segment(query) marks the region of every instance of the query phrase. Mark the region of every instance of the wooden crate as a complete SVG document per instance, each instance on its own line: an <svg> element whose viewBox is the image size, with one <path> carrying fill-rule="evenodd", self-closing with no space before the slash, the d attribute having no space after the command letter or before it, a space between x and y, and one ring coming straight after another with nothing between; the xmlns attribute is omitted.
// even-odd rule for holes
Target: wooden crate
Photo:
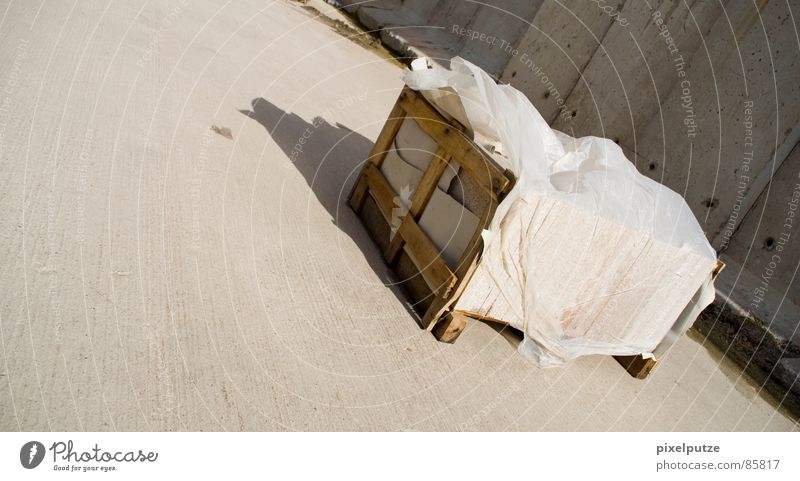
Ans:
<svg viewBox="0 0 800 481"><path fill-rule="evenodd" d="M404 281L402 285L420 316L420 324L424 328L432 331L462 291L477 263L482 250L481 232L490 223L498 204L511 189L515 178L510 172L502 169L469 138L466 128L455 120L446 118L419 93L406 87L401 93L368 158L363 167L351 193L349 201L351 207L360 217L382 251L386 261ZM485 197L483 212L479 216L478 225L457 264L453 269L443 260L438 249L418 223L451 159L480 187ZM415 190L410 195L409 211L402 217L393 237L390 227L396 206L395 200L398 196L380 170L386 155L391 149L402 123L406 118L413 119L420 128L435 141L438 147Z"/></svg>
<svg viewBox="0 0 800 481"><path fill-rule="evenodd" d="M402 281L401 285L418 314L421 327L430 331L442 342L454 342L465 327L469 318L504 324L502 319L492 319L472 313L451 310L469 281L479 261L483 247L481 233L490 223L497 207L515 183L511 171L502 169L494 159L474 143L466 128L457 121L444 116L418 92L406 87L399 96L352 190L349 201L351 207L358 215L383 253L386 261ZM445 262L436 246L420 226L419 222L451 160L480 187L484 197L478 224L456 266L452 268ZM380 170L405 119L412 119L439 146L410 197L409 209L397 220L396 201L399 195ZM634 377L642 379L654 368L656 361L639 356L616 356L617 361Z"/></svg>

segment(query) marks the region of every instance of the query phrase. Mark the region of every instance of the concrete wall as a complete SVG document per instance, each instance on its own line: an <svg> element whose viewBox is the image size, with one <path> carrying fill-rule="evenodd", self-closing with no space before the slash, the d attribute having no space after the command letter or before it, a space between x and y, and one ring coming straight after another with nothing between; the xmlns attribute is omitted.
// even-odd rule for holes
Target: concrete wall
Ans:
<svg viewBox="0 0 800 481"><path fill-rule="evenodd" d="M499 78L512 56L513 48L518 45L530 26L530 22L542 4L544 0L489 0L478 2L459 0L377 0L372 1L340 0L347 10L356 15L360 22L370 30L380 30L381 38L385 44L402 55L411 57L425 56L447 66L451 57L460 56L480 65L486 71Z"/></svg>
<svg viewBox="0 0 800 481"><path fill-rule="evenodd" d="M759 312L761 318L770 319L778 309L777 304L788 300L800 306L800 278L798 253L800 249L800 146L796 146L771 179L771 183L763 191L731 240L724 255L741 263L745 270L756 275L756 283L747 297L743 297L740 301L746 309ZM769 302L763 299L768 292L775 301Z"/></svg>
<svg viewBox="0 0 800 481"><path fill-rule="evenodd" d="M578 83L584 70L599 48L614 19L599 9L585 8L586 0L564 0L560 2L545 1L540 7L526 33L517 45L517 54L511 57L501 77L502 82L509 83L528 95L545 118L552 122L559 115L569 115L565 101Z"/></svg>
<svg viewBox="0 0 800 481"><path fill-rule="evenodd" d="M513 55L514 46L518 45L530 26L529 23L540 7L543 0L491 0L481 5L474 16L466 26L470 30L493 37L494 41L482 41L464 37L465 42L463 47L459 50L459 55L467 60L480 65L485 70L497 76L502 73ZM448 0L448 3L453 2L463 3L458 0Z"/></svg>

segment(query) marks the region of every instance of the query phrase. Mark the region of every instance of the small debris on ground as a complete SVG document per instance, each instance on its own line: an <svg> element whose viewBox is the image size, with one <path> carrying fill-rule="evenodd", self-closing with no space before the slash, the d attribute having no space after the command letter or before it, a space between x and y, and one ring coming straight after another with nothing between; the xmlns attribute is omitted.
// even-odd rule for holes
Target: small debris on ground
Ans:
<svg viewBox="0 0 800 481"><path fill-rule="evenodd" d="M220 127L216 125L212 125L211 130L220 135L226 138L231 140L233 139L231 130L229 128L225 127Z"/></svg>

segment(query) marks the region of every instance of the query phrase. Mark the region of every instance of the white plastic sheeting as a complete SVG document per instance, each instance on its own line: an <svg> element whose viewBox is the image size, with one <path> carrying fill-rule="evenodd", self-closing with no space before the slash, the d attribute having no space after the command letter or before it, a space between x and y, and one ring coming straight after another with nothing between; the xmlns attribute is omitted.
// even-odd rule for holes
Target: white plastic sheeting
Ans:
<svg viewBox="0 0 800 481"><path fill-rule="evenodd" d="M715 298L710 275L717 257L683 197L639 173L617 145L607 139L587 137L577 139L551 129L526 97L511 86L497 84L481 69L458 57L451 61L451 70L427 69L405 72L404 80L412 89L426 91L452 87L459 95L467 120L479 144L499 143L510 170L516 175L516 185L500 205L484 237L484 252L478 268L454 308L507 322L526 334L519 350L541 366L554 366L581 355L659 354L689 327L701 310Z"/></svg>

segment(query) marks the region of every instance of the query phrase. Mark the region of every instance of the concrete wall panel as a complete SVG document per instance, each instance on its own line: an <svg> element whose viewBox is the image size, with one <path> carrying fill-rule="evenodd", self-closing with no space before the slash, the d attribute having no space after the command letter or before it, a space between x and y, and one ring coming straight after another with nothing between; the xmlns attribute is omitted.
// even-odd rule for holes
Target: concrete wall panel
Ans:
<svg viewBox="0 0 800 481"><path fill-rule="evenodd" d="M477 40L469 40L465 42L460 52L460 56L480 66L496 78L500 77L512 56L513 48L517 46L524 35L541 4L542 0L493 0L480 6L470 25L471 29L475 32L486 34L487 41ZM492 37L493 41L488 41L488 37Z"/></svg>
<svg viewBox="0 0 800 481"><path fill-rule="evenodd" d="M627 1L608 31L601 46L587 66L582 77L569 97L568 104L572 115L559 117L554 123L554 127L577 136L594 135L610 138L630 149L639 152L637 138L645 127L659 113L660 103L684 78L680 76L695 53L702 45L703 38L721 15L722 7L716 2L693 2L689 4L681 0L667 0L659 3L651 2L652 10L646 2ZM608 14L598 8L604 16Z"/></svg>
<svg viewBox="0 0 800 481"><path fill-rule="evenodd" d="M795 30L785 3L772 1L760 3L761 12L752 4L734 3L714 26L706 43L709 48L697 52L686 67L688 85L673 89L667 97L662 99L660 111L640 133L635 150L642 164L655 167L644 172L683 194L717 249L724 246L736 228L798 139L800 76Z"/></svg>
<svg viewBox="0 0 800 481"><path fill-rule="evenodd" d="M533 22L519 43L516 55L512 55L501 77L501 81L510 84L527 95L546 120L552 121L561 113L568 113L566 99L577 83L584 69L596 51L614 19L598 8L586 8L586 0L563 0L559 2L545 1L537 12Z"/></svg>
<svg viewBox="0 0 800 481"><path fill-rule="evenodd" d="M796 304L800 305L800 273L795 273L800 261L800 146L795 146L790 155L779 168L768 187L758 198L755 204L730 242L725 254L742 262L745 268L760 277L759 282L764 281L769 289L782 293L787 290L787 297Z"/></svg>

